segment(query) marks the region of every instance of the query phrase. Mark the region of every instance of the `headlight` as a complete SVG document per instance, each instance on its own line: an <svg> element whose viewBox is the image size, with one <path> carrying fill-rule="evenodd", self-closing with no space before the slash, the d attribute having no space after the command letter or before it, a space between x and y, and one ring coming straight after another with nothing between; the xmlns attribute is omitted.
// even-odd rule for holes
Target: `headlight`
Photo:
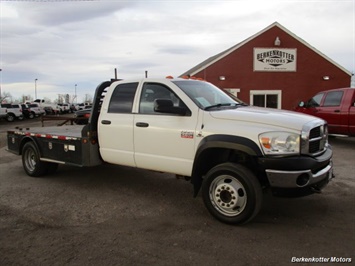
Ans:
<svg viewBox="0 0 355 266"><path fill-rule="evenodd" d="M286 155L299 154L300 150L300 136L297 134L286 132L268 132L259 135L259 141L263 150L266 155Z"/></svg>

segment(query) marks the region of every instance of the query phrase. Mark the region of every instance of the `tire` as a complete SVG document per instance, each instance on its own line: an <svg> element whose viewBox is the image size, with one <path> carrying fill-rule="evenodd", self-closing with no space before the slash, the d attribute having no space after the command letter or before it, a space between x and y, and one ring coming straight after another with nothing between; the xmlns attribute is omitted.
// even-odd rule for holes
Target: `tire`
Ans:
<svg viewBox="0 0 355 266"><path fill-rule="evenodd" d="M36 115L32 112L31 111L28 115L29 120L30 119L33 119L35 116Z"/></svg>
<svg viewBox="0 0 355 266"><path fill-rule="evenodd" d="M19 120L23 120L24 118L23 114L22 116L21 114L18 118Z"/></svg>
<svg viewBox="0 0 355 266"><path fill-rule="evenodd" d="M15 117L16 119L15 115L10 113L11 114L7 114L6 119L8 122L12 122L15 121Z"/></svg>
<svg viewBox="0 0 355 266"><path fill-rule="evenodd" d="M204 203L211 215L222 222L230 224L241 224L246 223L251 220L257 215L261 208L263 195L260 183L254 174L247 168L241 165L232 163L224 163L214 167L209 171L204 179L202 186L202 195Z"/></svg>
<svg viewBox="0 0 355 266"><path fill-rule="evenodd" d="M48 163L40 161L40 156L39 152L37 148L33 142L28 142L23 146L22 151L22 161L23 167L26 173L30 176L34 177L38 177L42 176L47 173L48 169Z"/></svg>

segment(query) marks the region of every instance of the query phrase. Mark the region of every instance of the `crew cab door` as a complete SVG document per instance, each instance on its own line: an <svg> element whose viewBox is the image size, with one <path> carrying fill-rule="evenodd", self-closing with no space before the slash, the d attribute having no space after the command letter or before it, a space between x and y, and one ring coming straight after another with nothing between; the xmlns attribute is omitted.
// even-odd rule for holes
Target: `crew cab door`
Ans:
<svg viewBox="0 0 355 266"><path fill-rule="evenodd" d="M187 106L180 96L169 87L161 83L153 82L144 82L142 86L139 101L137 105L137 113L134 119L134 138L135 160L137 167L159 171L185 175L191 175L194 157L194 150L196 138L195 134L198 118L198 108L193 105ZM173 102L173 108L181 108L186 110L185 114L158 112L154 108L157 104L157 99Z"/></svg>
<svg viewBox="0 0 355 266"><path fill-rule="evenodd" d="M349 134L351 135L355 135L355 90L354 92L353 90L350 104L349 113Z"/></svg>
<svg viewBox="0 0 355 266"><path fill-rule="evenodd" d="M104 98L110 101L105 101L101 109L98 125L98 137L100 145L100 153L103 160L110 163L131 166L136 166L134 161L133 128L134 115L132 112L133 103L138 85L138 82L134 82L130 83L122 83L113 88L112 87Z"/></svg>
<svg viewBox="0 0 355 266"><path fill-rule="evenodd" d="M348 134L349 126L349 108L342 105L343 100L345 96L344 90L337 90L335 91L330 91L326 93L322 101L321 106L317 107L317 111L316 116L320 117L328 122L329 130L330 133L335 132L339 134Z"/></svg>

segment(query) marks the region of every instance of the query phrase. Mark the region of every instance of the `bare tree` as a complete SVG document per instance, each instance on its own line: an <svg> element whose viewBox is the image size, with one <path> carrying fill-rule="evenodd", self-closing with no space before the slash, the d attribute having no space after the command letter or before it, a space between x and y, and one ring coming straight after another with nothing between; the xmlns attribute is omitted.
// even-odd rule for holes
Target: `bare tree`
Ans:
<svg viewBox="0 0 355 266"><path fill-rule="evenodd" d="M23 94L19 100L19 102L25 103L26 102L32 102L33 101L33 97L32 99L31 95L25 95Z"/></svg>
<svg viewBox="0 0 355 266"><path fill-rule="evenodd" d="M93 97L89 94L85 94L84 102L87 103L92 103Z"/></svg>
<svg viewBox="0 0 355 266"><path fill-rule="evenodd" d="M0 99L0 103L7 102L11 103L12 101L12 97L11 93L7 92L3 92Z"/></svg>

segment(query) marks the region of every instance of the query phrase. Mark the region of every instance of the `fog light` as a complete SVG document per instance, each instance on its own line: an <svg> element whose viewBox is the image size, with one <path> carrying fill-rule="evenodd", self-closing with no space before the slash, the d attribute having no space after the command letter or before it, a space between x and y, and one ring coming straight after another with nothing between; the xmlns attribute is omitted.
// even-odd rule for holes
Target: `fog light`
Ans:
<svg viewBox="0 0 355 266"><path fill-rule="evenodd" d="M302 174L297 178L296 183L298 186L302 187L306 186L309 182L309 178L310 178L308 174L304 173Z"/></svg>

